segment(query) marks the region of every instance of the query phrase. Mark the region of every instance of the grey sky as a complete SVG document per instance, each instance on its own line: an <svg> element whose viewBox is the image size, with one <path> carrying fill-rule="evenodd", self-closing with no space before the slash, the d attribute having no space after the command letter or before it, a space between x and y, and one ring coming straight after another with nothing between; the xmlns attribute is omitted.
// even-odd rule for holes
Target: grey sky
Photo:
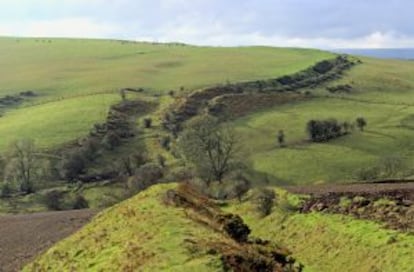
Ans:
<svg viewBox="0 0 414 272"><path fill-rule="evenodd" d="M15 36L35 36L113 38L158 41L177 41L195 44L222 45L264 45L330 48L347 47L414 47L414 33L413 20L414 0L362 0L358 1L336 0L186 0L57 0L2 0L0 4L0 35Z"/></svg>

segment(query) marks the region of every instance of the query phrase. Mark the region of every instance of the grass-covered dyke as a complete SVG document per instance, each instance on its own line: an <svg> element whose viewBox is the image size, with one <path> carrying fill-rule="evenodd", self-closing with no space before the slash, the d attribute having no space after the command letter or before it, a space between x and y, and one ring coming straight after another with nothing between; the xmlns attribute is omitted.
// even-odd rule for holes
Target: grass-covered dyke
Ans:
<svg viewBox="0 0 414 272"><path fill-rule="evenodd" d="M223 239L219 242L195 241L195 248L213 250L220 254L224 270L241 271L274 271L297 272L302 271L303 266L290 256L291 253L285 248L278 247L270 242L256 238L249 238L250 229L237 214L224 213L209 199L198 192L188 184L180 184L176 190L171 190L167 191L166 202L174 205L178 207L182 207L188 210L186 214L193 220L222 233L230 239Z"/></svg>
<svg viewBox="0 0 414 272"><path fill-rule="evenodd" d="M217 103L217 99L211 104L212 100L218 97L224 96L247 95L237 97L249 100L251 94L276 93L293 92L299 89L306 88L312 88L340 77L343 72L349 69L358 62L346 56L337 56L336 58L319 62L312 66L306 69L291 75L287 75L273 79L235 83L207 88L194 92L183 98L179 99L169 112L166 115L164 119L164 126L175 133L181 129L182 123L203 111L210 102L210 107L207 107L209 111L216 114L222 110L225 105ZM272 101L271 96L269 100Z"/></svg>
<svg viewBox="0 0 414 272"><path fill-rule="evenodd" d="M347 216L327 213L300 213L299 209L304 197L291 194L276 188L276 200L269 215L264 217L257 212L253 189L239 200L218 203L181 188L174 183L154 186L128 200L104 211L94 218L91 223L72 236L58 243L26 267L23 271L47 271L51 268L61 271L97 271L103 269L110 271L225 271L226 261L237 260L233 265L247 265L251 261L260 260L265 255L274 250L279 254L292 256L303 264L305 272L356 271L410 271L414 264L412 258L413 236L396 231L384 229L380 224ZM250 238L253 244L238 243L233 240L224 227L233 220L238 223L227 229L243 230L238 237L247 237L246 225L251 231ZM286 252L285 245L292 253ZM256 256L252 260L247 256ZM164 203L175 203L168 206Z"/></svg>

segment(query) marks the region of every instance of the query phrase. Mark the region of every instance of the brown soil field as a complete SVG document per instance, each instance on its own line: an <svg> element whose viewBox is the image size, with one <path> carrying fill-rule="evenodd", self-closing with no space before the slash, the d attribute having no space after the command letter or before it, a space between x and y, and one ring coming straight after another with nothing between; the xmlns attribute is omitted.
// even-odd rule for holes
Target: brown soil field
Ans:
<svg viewBox="0 0 414 272"><path fill-rule="evenodd" d="M312 196L304 201L300 210L303 213L314 212L333 213L338 214L350 215L356 218L372 220L380 223L387 228L405 232L414 233L414 182L382 181L383 182L336 185L322 185L308 186L286 187L288 191L295 193L308 195Z"/></svg>
<svg viewBox="0 0 414 272"><path fill-rule="evenodd" d="M386 194L401 193L408 194L414 196L414 181L410 182L407 181L403 182L386 182L364 183L340 184L328 184L300 186L289 186L283 187L290 192L298 194L304 194L321 195L333 193L338 194L346 193L365 194L381 194L379 195Z"/></svg>
<svg viewBox="0 0 414 272"><path fill-rule="evenodd" d="M60 240L75 232L89 221L99 211L93 210L72 210L74 211L51 212L17 215L6 215L0 216L0 272L19 271L25 264L29 262L39 254L47 249Z"/></svg>

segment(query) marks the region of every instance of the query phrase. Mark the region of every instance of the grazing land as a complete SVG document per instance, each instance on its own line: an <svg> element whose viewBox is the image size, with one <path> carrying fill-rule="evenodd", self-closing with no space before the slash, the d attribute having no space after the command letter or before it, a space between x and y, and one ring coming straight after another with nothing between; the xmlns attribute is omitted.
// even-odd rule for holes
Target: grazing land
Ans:
<svg viewBox="0 0 414 272"><path fill-rule="evenodd" d="M85 135L93 124L104 119L109 105L116 102L120 88L141 88L148 90L148 94L165 94L171 90L180 92L223 83L272 78L301 70L320 60L331 57L331 53L315 50L289 49L264 47L217 48L211 47L200 47L172 44L156 44L119 41L96 40L0 38L0 52L9 52L3 56L2 61L0 84L0 96L17 94L22 91L33 90L38 97L25 103L25 107L7 111L0 120L0 133L4 135L0 141L0 150L4 150L13 138L31 137L43 147L52 148L58 145ZM45 123L45 116L50 116Z"/></svg>
<svg viewBox="0 0 414 272"><path fill-rule="evenodd" d="M109 40L40 39L0 38L0 51L6 52L0 71L0 177L0 265L8 272L27 264L23 271L137 271L225 271L231 269L238 271L366 271L409 271L414 265L412 258L414 222L413 202L414 150L414 62L341 56L317 50L261 47L199 47L180 44L143 43ZM13 216L8 213L27 213L84 208L81 212L56 212ZM100 208L107 208L76 233L58 242L85 224ZM403 183L372 183L379 180L407 181ZM36 246L24 247L26 242Z"/></svg>
<svg viewBox="0 0 414 272"><path fill-rule="evenodd" d="M332 86L347 84L352 85L352 91L348 93L329 93L324 86L310 91L315 95L311 99L282 105L256 112L232 122L242 141L242 154L253 169L268 176L269 180L274 184L293 184L343 182L361 179L358 174L360 170L377 164L388 157L395 156L401 158L403 162L409 165L413 163L413 148L412 141L414 134L412 129L411 122L414 111L413 95L414 83L410 74L414 69L414 63L406 61L363 59L363 63L353 68L341 79L327 85ZM369 124L363 133L357 130L349 134L322 144L309 143L306 129L306 125L309 120L314 119L334 118L341 122L354 122L360 115L366 118ZM276 136L278 130L284 130L286 139L286 148L279 148Z"/></svg>

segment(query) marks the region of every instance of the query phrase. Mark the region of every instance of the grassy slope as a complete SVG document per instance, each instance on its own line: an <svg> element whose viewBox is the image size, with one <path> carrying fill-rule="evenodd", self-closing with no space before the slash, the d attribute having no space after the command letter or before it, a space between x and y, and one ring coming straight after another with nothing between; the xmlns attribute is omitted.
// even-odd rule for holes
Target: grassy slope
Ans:
<svg viewBox="0 0 414 272"><path fill-rule="evenodd" d="M36 144L41 148L48 147L52 147L75 139L88 133L94 123L100 122L106 118L109 106L120 100L119 95L111 94L105 94L101 95L94 95L83 97L70 98L55 102L50 102L34 106L27 106L6 113L0 120L0 133L2 136L0 143L0 150L3 150L11 142L19 138L31 138L36 140Z"/></svg>
<svg viewBox="0 0 414 272"><path fill-rule="evenodd" d="M33 105L27 103L25 107L12 110L0 119L0 134L4 135L0 141L0 151L14 138L33 137L44 147L54 146L75 138L86 132L92 124L103 119L109 104L117 100L116 90L123 87L144 87L160 91L177 90L183 85L187 90L222 83L228 81L240 81L274 77L294 72L309 66L319 60L331 57L329 53L313 50L270 48L266 47L227 48L198 47L170 45L154 45L142 43L127 43L118 41L53 39L49 40L0 38L0 52L4 52L0 69L0 96L17 93L24 90L35 90L40 96L35 100Z"/></svg>
<svg viewBox="0 0 414 272"><path fill-rule="evenodd" d="M103 212L89 224L73 236L60 242L27 267L24 271L44 271L48 269L63 271L98 271L102 269L116 271L221 271L219 257L205 254L192 255L185 247L185 239L220 239L219 235L186 218L183 210L162 205L162 196L166 189L174 187L174 185L158 185L126 201ZM377 224L348 217L323 214L291 214L276 206L273 213L264 219L260 219L255 211L251 201L246 201L241 204L234 202L225 209L242 215L253 231L253 235L286 245L305 266L307 271L327 272L332 271L409 271L413 267L412 252L414 248L414 237L383 229ZM295 197L287 196L288 201L295 202Z"/></svg>
<svg viewBox="0 0 414 272"><path fill-rule="evenodd" d="M217 256L205 254L193 256L189 250L185 248L185 239L190 239L195 237L214 240L219 238L218 234L207 229L186 218L183 210L165 206L161 201L166 189L175 185L158 185L132 198L101 213L89 224L76 234L60 242L31 264L24 271L81 271L202 271L220 271L220 262Z"/></svg>
<svg viewBox="0 0 414 272"><path fill-rule="evenodd" d="M382 157L397 154L405 157L408 164L412 164L414 158L412 141L414 134L412 128L414 124L414 81L410 74L414 71L414 62L376 60L372 59L364 59L364 64L355 67L340 81L332 84L352 84L355 90L353 94L343 95L330 95L322 88L315 91L321 97L308 101L285 105L259 112L235 121L234 125L239 133L243 143L243 157L247 157L249 162L255 170L269 175L271 180L281 183L302 183L342 181L354 178L357 169L370 165ZM360 116L364 116L368 122L367 132L362 133L356 132L351 135L323 144L314 144L310 145L302 142L307 138L305 129L307 121L313 118L317 119L336 118L340 121L353 121ZM288 147L283 149L278 148L276 142L276 135L279 128L285 131Z"/></svg>
<svg viewBox="0 0 414 272"><path fill-rule="evenodd" d="M379 224L364 220L358 220L348 216L315 213L305 214L292 213L283 208L288 201L292 206L297 201L297 197L278 190L279 196L279 203L268 217L260 220L251 202L238 203L230 206L229 211L238 213L252 229L252 234L288 246L292 251L294 256L304 264L307 272L315 272L346 271L374 272L413 271L414 261L412 254L414 247L414 236L382 228Z"/></svg>

